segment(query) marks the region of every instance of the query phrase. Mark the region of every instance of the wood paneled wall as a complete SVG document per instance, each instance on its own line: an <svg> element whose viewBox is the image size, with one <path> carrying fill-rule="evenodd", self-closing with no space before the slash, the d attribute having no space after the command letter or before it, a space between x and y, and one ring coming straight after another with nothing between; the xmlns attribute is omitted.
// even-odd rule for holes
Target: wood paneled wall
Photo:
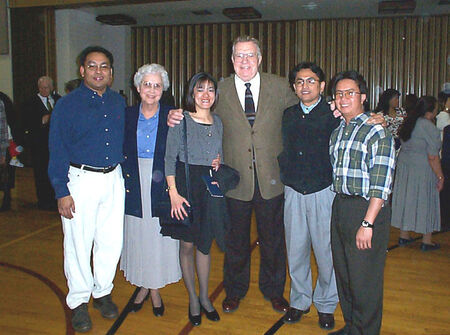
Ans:
<svg viewBox="0 0 450 335"><path fill-rule="evenodd" d="M225 77L233 72L231 60L231 47L233 39L240 35L250 35L259 39L262 46L263 61L261 71L287 76L290 69L299 62L306 60L315 61L324 69L328 80L340 70L355 69L362 73L366 79L370 90L370 106L374 108L381 90L394 87L404 94L413 93L419 96L427 94L436 96L441 89L444 82L448 82L450 74L447 58L450 52L448 35L450 15L443 16L370 19L347 19L233 23L152 27L138 27L132 29L132 68L136 70L141 65L154 62L164 65L169 73L173 94L177 103L181 102L186 83L190 76L201 70L210 72L217 78Z"/></svg>

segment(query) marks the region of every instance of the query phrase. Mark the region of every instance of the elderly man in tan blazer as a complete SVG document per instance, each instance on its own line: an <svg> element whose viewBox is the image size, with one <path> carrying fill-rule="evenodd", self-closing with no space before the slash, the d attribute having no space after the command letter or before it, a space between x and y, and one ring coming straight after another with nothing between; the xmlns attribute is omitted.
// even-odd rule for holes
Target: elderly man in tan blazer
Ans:
<svg viewBox="0 0 450 335"><path fill-rule="evenodd" d="M255 211L261 258L259 276L259 287L264 297L271 302L274 309L279 312L286 312L289 306L283 295L286 276L286 259L283 216L283 185L280 180L280 175L277 157L282 150L281 122L284 109L298 102L287 80L278 76L259 72L262 57L258 40L247 36L238 38L233 42L232 59L235 73L219 83L220 98L215 111L220 117L224 126L223 143L223 161L228 165L238 170L240 174L240 182L237 187L226 194L231 220L225 239L226 247L224 266L224 283L226 297L222 304L225 312L232 312L238 308L240 301L248 292L250 276L250 230L252 211ZM182 118L179 112L172 111L169 117L169 125Z"/></svg>

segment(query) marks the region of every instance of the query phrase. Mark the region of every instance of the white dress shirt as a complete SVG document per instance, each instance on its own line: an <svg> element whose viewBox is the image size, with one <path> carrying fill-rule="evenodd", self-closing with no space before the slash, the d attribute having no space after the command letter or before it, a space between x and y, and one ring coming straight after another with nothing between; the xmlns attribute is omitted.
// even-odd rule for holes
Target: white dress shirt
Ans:
<svg viewBox="0 0 450 335"><path fill-rule="evenodd" d="M241 104L243 110L245 111L245 94L246 88L245 83L250 83L251 84L250 89L251 90L254 102L255 109L256 113L258 109L258 105L260 86L260 76L259 71L255 76L254 78L247 82L245 82L240 78L236 75L234 76L235 80L235 85L239 100Z"/></svg>

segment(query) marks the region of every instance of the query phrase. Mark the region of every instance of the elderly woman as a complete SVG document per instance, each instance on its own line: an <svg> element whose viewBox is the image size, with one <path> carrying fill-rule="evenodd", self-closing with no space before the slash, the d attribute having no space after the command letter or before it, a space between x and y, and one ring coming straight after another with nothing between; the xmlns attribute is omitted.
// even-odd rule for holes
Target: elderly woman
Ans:
<svg viewBox="0 0 450 335"><path fill-rule="evenodd" d="M165 105L159 103L163 92L169 87L168 75L163 66L156 64L151 64L140 67L134 77L134 84L141 98L141 104L126 109L125 122L125 137L123 150L125 160L122 167L125 181L126 194L124 232L124 243L120 267L128 281L141 288L136 296L132 310L136 312L141 309L144 302L151 295L154 316L162 316L164 312L164 305L158 289L172 283L179 281L181 277L178 254L179 250L179 241L160 235L160 229L159 218L153 217L154 207L163 191L164 183L164 159L168 129L166 122L168 111L173 107Z"/></svg>

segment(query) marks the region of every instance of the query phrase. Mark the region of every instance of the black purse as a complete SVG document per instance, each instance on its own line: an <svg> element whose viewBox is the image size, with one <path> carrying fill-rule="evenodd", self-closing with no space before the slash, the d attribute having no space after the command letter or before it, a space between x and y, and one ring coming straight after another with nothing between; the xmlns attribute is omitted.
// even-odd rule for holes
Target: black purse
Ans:
<svg viewBox="0 0 450 335"><path fill-rule="evenodd" d="M189 168L188 161L187 134L187 125L186 120L187 119L183 118L183 137L185 157L185 161L184 165L186 185L186 197L191 207L190 207L185 204L183 206L188 216L184 216L183 220L179 220L174 216L173 218L171 215L171 203L169 194L167 188L167 181L165 182L164 193L158 203L156 210L156 216L160 218L160 225L177 225L190 226L193 220L193 214L190 188ZM179 164L180 160L176 163Z"/></svg>

